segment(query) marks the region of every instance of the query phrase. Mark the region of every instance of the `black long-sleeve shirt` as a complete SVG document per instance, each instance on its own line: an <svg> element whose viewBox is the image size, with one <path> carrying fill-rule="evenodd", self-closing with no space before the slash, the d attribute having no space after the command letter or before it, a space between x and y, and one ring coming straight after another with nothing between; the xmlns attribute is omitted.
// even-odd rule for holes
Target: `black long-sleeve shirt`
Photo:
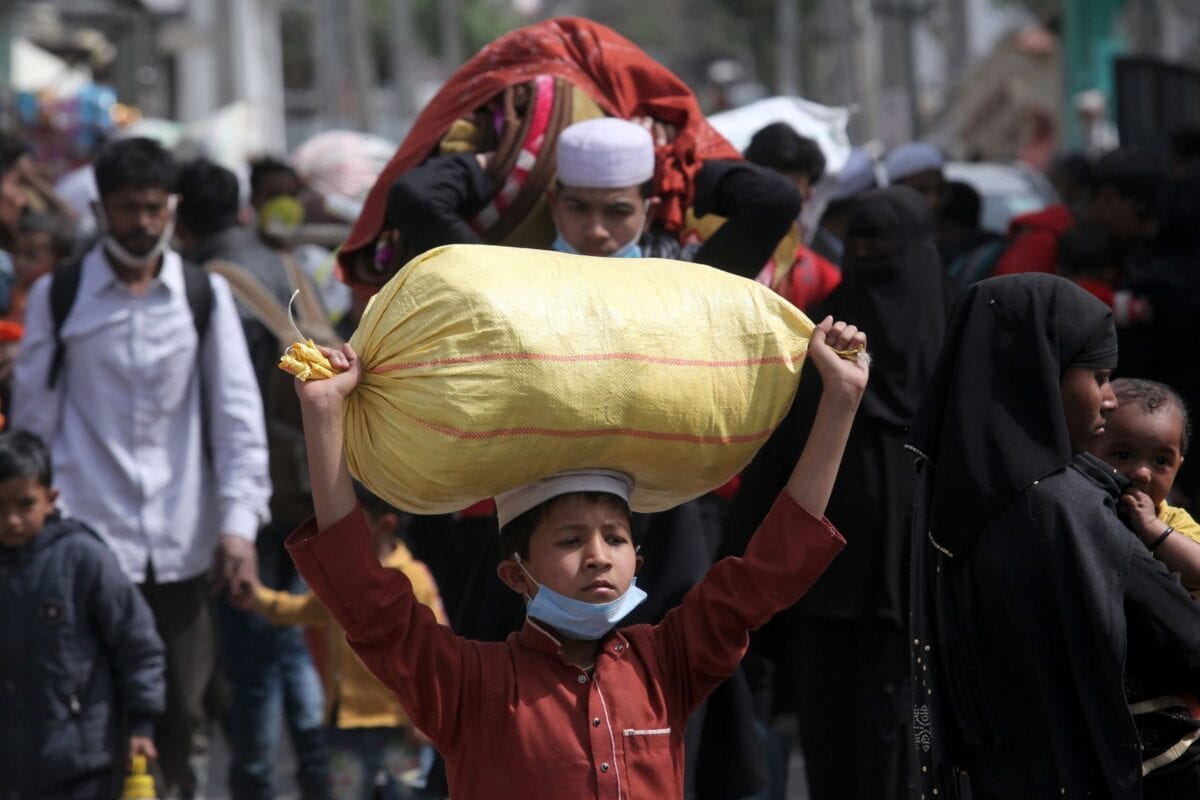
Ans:
<svg viewBox="0 0 1200 800"><path fill-rule="evenodd" d="M728 219L689 259L752 279L765 264L800 212L801 197L792 183L774 171L742 161L720 160L706 162L697 174L693 206L698 217L716 213ZM386 226L398 230L406 244L418 253L449 243L479 243L481 238L468 222L488 201L496 191L495 183L473 154L435 156L396 180L389 193ZM661 246L650 249L653 254L679 256L678 249L662 250ZM661 243L663 233L651 230L646 237Z"/></svg>

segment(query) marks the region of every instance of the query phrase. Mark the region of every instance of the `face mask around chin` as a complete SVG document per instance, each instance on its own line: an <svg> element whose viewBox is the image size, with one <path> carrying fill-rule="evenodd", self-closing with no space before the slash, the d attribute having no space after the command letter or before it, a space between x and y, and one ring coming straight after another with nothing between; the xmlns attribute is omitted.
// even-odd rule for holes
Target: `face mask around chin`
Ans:
<svg viewBox="0 0 1200 800"><path fill-rule="evenodd" d="M527 616L545 623L564 635L574 639L589 641L599 639L607 633L647 598L646 593L636 585L636 577L626 592L619 597L607 603L599 604L588 603L567 597L537 582L524 567L519 556L514 553L514 558L526 576L539 588L536 594L527 604Z"/></svg>
<svg viewBox="0 0 1200 800"><path fill-rule="evenodd" d="M168 249L174 234L175 222L175 211L178 199L178 195L170 195L168 202L170 219L153 247L145 254L134 254L129 251L109 232L107 219L102 204L97 200L93 205L98 229L101 233L100 243L108 255L120 265L130 269L141 268L154 261Z"/></svg>

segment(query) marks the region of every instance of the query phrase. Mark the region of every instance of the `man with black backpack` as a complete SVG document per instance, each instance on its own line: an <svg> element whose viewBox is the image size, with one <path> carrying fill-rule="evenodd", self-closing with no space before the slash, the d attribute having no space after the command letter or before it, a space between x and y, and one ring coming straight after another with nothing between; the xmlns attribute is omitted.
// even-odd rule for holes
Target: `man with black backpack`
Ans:
<svg viewBox="0 0 1200 800"><path fill-rule="evenodd" d="M101 240L79 261L68 263L33 285L27 300L26 331L15 369L12 425L38 434L51 444L63 506L95 527L149 603L166 650L167 705L156 734L164 785L160 790L191 798L196 782L189 764L192 737L203 719L202 697L212 672L214 650L208 575L211 567L229 592L247 591L256 565L254 535L267 518L270 484L261 399L228 283L184 262L169 246L174 224L176 165L171 155L151 139L129 139L110 144L95 161Z"/></svg>

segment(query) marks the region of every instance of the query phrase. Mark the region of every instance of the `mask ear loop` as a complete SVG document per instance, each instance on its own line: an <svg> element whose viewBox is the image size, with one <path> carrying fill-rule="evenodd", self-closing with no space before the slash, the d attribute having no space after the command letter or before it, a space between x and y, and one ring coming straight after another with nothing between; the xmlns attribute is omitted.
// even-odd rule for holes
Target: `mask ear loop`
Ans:
<svg viewBox="0 0 1200 800"><path fill-rule="evenodd" d="M540 584L528 571L525 567L519 553L514 552L512 555L514 560L525 575L533 585L540 589L541 588ZM530 595L528 599L532 600L532 595Z"/></svg>

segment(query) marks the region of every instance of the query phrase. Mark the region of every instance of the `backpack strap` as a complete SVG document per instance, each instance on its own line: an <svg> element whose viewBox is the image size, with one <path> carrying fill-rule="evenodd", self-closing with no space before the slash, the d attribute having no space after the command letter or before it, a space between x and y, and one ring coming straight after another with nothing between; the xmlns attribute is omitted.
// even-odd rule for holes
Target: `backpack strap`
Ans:
<svg viewBox="0 0 1200 800"><path fill-rule="evenodd" d="M57 265L53 272L49 292L49 297L55 347L48 376L47 389L53 389L56 385L62 369L65 354L65 346L61 336L61 329L74 303L80 285L82 272L82 259L74 259Z"/></svg>
<svg viewBox="0 0 1200 800"><path fill-rule="evenodd" d="M207 272L202 268L185 260L182 265L185 293L198 337L198 353L204 345L215 302L212 286Z"/></svg>
<svg viewBox="0 0 1200 800"><path fill-rule="evenodd" d="M66 348L60 332L73 306L81 283L83 258L79 258L58 265L53 271L49 293L55 347L48 376L47 388L52 389L56 386L63 367ZM182 265L185 294L198 337L198 351L203 346L211 317L214 300L211 284L205 271L185 261Z"/></svg>

